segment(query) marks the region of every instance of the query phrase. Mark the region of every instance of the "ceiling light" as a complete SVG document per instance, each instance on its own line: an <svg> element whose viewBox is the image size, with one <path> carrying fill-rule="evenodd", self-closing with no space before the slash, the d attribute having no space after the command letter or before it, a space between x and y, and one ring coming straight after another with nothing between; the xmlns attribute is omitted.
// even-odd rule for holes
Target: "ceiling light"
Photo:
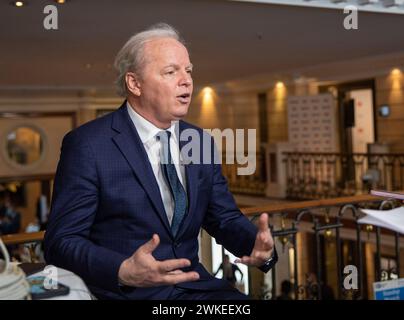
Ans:
<svg viewBox="0 0 404 320"><path fill-rule="evenodd" d="M16 7L22 7L27 4L22 1L14 1L10 3L12 4L11 5L15 6Z"/></svg>
<svg viewBox="0 0 404 320"><path fill-rule="evenodd" d="M276 83L276 88L279 89L283 89L285 86L283 82L280 81Z"/></svg>
<svg viewBox="0 0 404 320"><path fill-rule="evenodd" d="M61 4L65 4L66 2L66 0L55 0L56 3Z"/></svg>
<svg viewBox="0 0 404 320"><path fill-rule="evenodd" d="M211 95L213 93L213 89L210 87L204 87L203 90L202 89L204 95Z"/></svg>

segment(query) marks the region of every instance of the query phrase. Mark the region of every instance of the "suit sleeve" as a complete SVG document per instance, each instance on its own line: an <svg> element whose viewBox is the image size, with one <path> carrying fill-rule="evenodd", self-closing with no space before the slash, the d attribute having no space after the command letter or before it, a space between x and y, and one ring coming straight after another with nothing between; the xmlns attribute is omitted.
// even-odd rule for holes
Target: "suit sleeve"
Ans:
<svg viewBox="0 0 404 320"><path fill-rule="evenodd" d="M220 164L212 163L213 169L213 173L212 190L207 213L204 220L203 227L211 236L215 238L217 243L222 245L233 254L238 257L246 255L249 256L253 249L258 229L239 209L236 204L234 198L228 188L226 178L223 176ZM268 272L275 264L278 258L276 250L274 247L274 255L270 262L258 268L264 272ZM218 153L214 143L212 141L214 158L218 156Z"/></svg>
<svg viewBox="0 0 404 320"><path fill-rule="evenodd" d="M222 245L233 254L238 257L250 254L254 245L257 232L257 227L244 216L238 208L232 195L228 189L227 182L222 173L220 164L215 164L213 159L218 156L217 150L212 139L213 153L211 168L213 172L212 183L212 189L207 211L203 223L203 227L211 236L215 238L217 243Z"/></svg>
<svg viewBox="0 0 404 320"><path fill-rule="evenodd" d="M78 275L88 284L119 293L118 280L118 273L120 265L126 257L118 253L95 244L90 239L91 228L95 218L99 200L99 187L97 177L97 169L94 154L90 146L84 138L79 135L76 130L67 134L63 140L60 159L55 178L53 195L50 215L44 241L45 255L46 262L74 272Z"/></svg>

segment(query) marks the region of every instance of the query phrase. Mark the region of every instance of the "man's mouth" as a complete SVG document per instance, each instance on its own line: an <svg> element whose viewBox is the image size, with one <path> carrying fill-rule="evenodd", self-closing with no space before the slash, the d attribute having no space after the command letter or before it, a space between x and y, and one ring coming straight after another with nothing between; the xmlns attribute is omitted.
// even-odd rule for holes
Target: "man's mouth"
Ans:
<svg viewBox="0 0 404 320"><path fill-rule="evenodd" d="M185 94L178 95L177 98L178 101L183 104L186 104L190 102L191 95L188 93L183 93Z"/></svg>

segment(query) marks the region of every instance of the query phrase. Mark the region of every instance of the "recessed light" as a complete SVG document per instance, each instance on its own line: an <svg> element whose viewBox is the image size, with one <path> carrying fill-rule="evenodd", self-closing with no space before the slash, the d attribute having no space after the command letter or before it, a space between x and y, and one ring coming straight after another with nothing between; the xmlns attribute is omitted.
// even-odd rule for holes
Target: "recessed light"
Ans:
<svg viewBox="0 0 404 320"><path fill-rule="evenodd" d="M10 4L16 7L22 7L27 4L26 2L22 1L12 1Z"/></svg>
<svg viewBox="0 0 404 320"><path fill-rule="evenodd" d="M395 76L397 76L401 74L401 70L399 68L395 68L391 70L391 74Z"/></svg>
<svg viewBox="0 0 404 320"><path fill-rule="evenodd" d="M279 80L276 84L276 88L279 89L281 89L285 87L284 83L280 81Z"/></svg>
<svg viewBox="0 0 404 320"><path fill-rule="evenodd" d="M66 0L55 0L56 3L61 4L65 4L66 2Z"/></svg>

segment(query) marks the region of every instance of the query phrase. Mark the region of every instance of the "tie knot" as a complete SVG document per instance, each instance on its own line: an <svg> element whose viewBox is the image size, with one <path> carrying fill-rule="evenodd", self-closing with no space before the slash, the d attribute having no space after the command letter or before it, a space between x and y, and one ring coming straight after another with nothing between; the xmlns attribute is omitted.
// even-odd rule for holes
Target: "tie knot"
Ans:
<svg viewBox="0 0 404 320"><path fill-rule="evenodd" d="M164 143L168 142L171 136L171 132L167 130L164 130L157 133L156 137L157 141L162 141Z"/></svg>
<svg viewBox="0 0 404 320"><path fill-rule="evenodd" d="M170 141L169 141L171 134L171 132L167 130L163 130L156 134L156 139L161 142L162 147L160 151L160 160L162 164L171 164L172 162L171 154L170 149Z"/></svg>

